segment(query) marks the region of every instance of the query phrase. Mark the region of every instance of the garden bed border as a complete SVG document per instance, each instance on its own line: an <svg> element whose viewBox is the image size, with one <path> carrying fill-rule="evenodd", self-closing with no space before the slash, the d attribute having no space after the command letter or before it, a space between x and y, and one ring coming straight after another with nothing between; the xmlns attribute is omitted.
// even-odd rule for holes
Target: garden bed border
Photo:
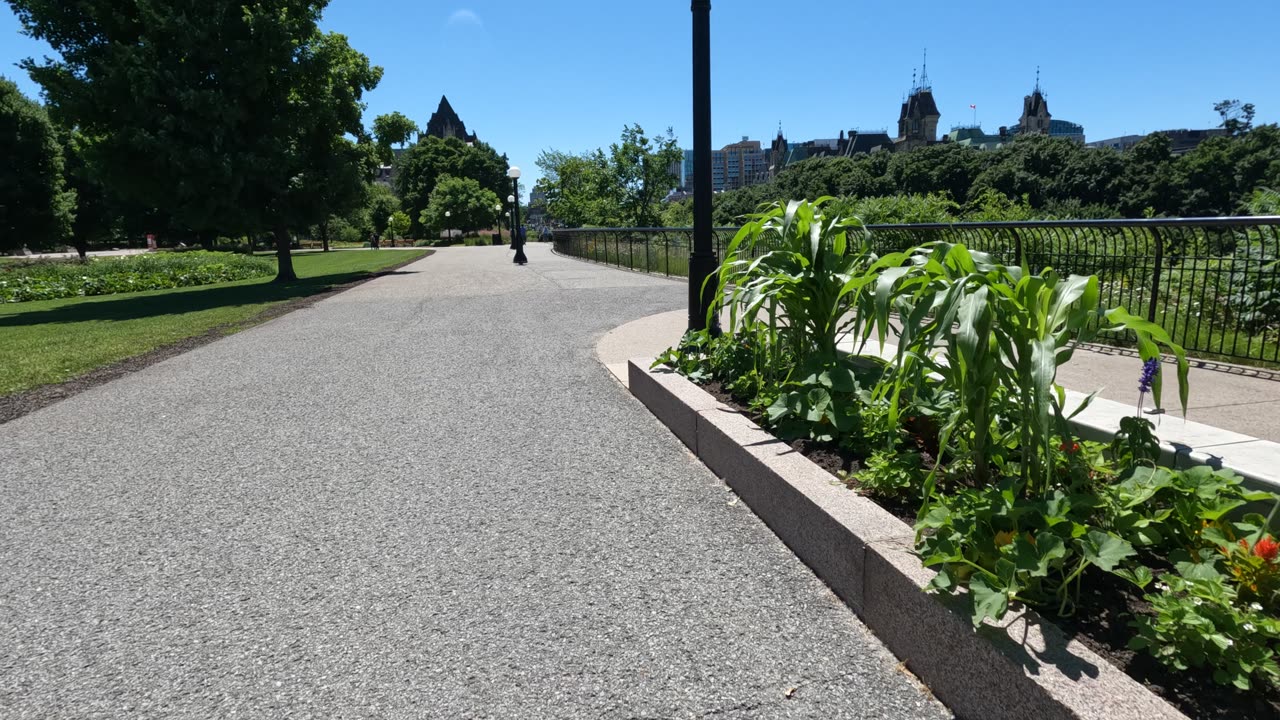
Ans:
<svg viewBox="0 0 1280 720"><path fill-rule="evenodd" d="M989 620L976 631L955 597L926 594L922 589L936 573L922 565L913 552L914 534L909 526L868 499L848 490L827 472L744 416L676 373L649 371L651 359L639 358L628 362L629 390L745 502L764 523L841 598L886 645L959 718L1078 718L1084 720L1144 720L1186 717L1173 706L1031 610L1010 611L999 624Z"/></svg>

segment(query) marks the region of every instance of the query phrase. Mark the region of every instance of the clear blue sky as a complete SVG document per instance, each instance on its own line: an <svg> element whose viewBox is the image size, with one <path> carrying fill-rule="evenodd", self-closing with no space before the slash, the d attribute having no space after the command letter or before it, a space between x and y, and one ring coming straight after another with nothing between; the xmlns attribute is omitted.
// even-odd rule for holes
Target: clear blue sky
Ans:
<svg viewBox="0 0 1280 720"><path fill-rule="evenodd" d="M1016 121L1039 66L1053 116L1083 124L1090 140L1171 128L1216 126L1213 102L1230 97L1256 104L1259 123L1280 121L1280 66L1274 54L1275 31L1280 25L1280 4L1272 0L1244 0L1224 6L1198 0L1093 0L1024 4L983 0L903 3L850 0L713 0L713 122L716 147L748 136L768 142L781 124L790 140L835 137L840 129L893 128L901 99L927 46L929 74L945 128L972 122L971 103L987 131ZM536 177L535 159L542 148L583 151L614 142L625 124L638 122L651 133L672 126L686 148L691 140L690 0L425 0L334 0L325 14L325 28L348 34L354 46L386 70L382 83L368 98L368 123L377 114L399 109L424 125L444 93L468 127L524 168L530 184ZM0 70L33 96L38 90L13 63L48 50L23 35L7 6L0 10Z"/></svg>

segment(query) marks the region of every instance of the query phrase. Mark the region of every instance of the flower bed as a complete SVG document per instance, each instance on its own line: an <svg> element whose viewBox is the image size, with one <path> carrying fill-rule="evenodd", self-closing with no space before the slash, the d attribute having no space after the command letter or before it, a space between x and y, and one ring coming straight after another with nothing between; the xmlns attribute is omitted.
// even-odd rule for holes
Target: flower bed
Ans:
<svg viewBox="0 0 1280 720"><path fill-rule="evenodd" d="M976 626L1023 603L1088 638L1099 650L1197 718L1221 713L1259 717L1280 715L1280 618L1280 549L1270 534L1270 519L1250 510L1275 513L1280 497L1246 490L1236 476L1207 468L1175 471L1155 466L1160 452L1149 421L1129 417L1108 446L1075 439L1067 421L1079 408L1067 408L1055 371L1071 357L1072 343L1093 333L1127 329L1136 333L1145 364L1134 371L1140 393L1161 397L1158 355L1163 349L1179 358L1178 391L1184 408L1187 396L1185 356L1162 330L1118 308L1100 308L1096 278L1001 266L958 245L936 244L876 257L858 221L823 216L820 203L793 203L758 216L731 242L718 280L721 293L729 291L729 332L717 338L693 335L659 359L697 382L709 383L782 439L796 443L845 479L850 486L913 521L920 560L938 573L927 589L963 598ZM892 363L840 354L836 339L884 340L892 335L899 351Z"/></svg>
<svg viewBox="0 0 1280 720"><path fill-rule="evenodd" d="M194 251L181 253L160 253L114 258L94 259L84 263L73 261L45 261L0 265L0 302L22 302L82 296L90 296L204 285L266 276L276 271L272 259L228 253Z"/></svg>

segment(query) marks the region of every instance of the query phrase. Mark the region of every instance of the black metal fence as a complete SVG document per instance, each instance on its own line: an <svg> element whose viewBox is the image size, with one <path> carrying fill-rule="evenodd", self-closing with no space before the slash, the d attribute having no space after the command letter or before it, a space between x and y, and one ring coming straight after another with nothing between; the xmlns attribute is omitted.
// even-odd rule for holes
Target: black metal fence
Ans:
<svg viewBox="0 0 1280 720"><path fill-rule="evenodd" d="M1024 262L1033 269L1052 267L1061 273L1094 274L1100 278L1104 306L1122 306L1162 326L1192 354L1280 366L1280 217L1232 217L1226 218L1012 222L868 226L873 246L879 252L904 250L931 241L962 243L972 249L986 251L1005 264ZM556 252L620 267L672 276L687 276L693 234L691 228L615 228L558 230L554 236ZM716 228L713 239L719 257L738 228Z"/></svg>

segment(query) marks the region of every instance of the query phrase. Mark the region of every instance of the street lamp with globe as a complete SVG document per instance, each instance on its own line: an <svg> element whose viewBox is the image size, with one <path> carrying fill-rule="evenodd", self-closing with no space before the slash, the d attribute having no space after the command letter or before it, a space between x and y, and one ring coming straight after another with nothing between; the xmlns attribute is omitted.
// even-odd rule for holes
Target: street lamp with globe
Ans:
<svg viewBox="0 0 1280 720"><path fill-rule="evenodd" d="M508 199L514 206L514 215L512 228L513 238L513 246L517 252L513 262L520 265L527 264L528 260L524 252L524 239L521 232L518 200L519 196L518 181L521 175L520 167L512 166L507 174L512 181L513 193Z"/></svg>
<svg viewBox="0 0 1280 720"><path fill-rule="evenodd" d="M497 230L492 245L501 245L501 231L502 211L503 209L500 203L494 206L497 228Z"/></svg>
<svg viewBox="0 0 1280 720"><path fill-rule="evenodd" d="M447 237L450 243L452 242L452 235L451 224L449 220L451 217L451 211L446 210L445 214L446 222L446 231Z"/></svg>

